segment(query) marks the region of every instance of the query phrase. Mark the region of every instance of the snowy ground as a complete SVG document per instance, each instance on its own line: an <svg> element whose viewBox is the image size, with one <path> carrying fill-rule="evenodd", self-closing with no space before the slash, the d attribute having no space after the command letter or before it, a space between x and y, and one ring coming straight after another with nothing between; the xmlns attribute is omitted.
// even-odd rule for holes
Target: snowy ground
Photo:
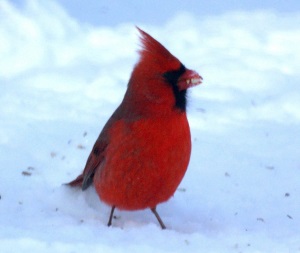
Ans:
<svg viewBox="0 0 300 253"><path fill-rule="evenodd" d="M110 229L106 225L110 209L99 201L93 189L83 192L65 187L62 183L70 181L81 171L91 148L103 125L121 100L132 68L137 59L138 37L133 23L126 23L113 27L95 27L75 21L58 6L50 2L42 4L32 1L26 8L19 10L5 0L0 2L0 252L206 252L300 252L300 71L300 13L281 15L271 12L238 12L202 18L183 13L158 26L141 23L137 24L159 40L187 66L198 71L204 78L204 84L190 91L189 117L193 139L193 149L189 169L173 199L157 208L169 229L162 232L150 210L135 212L116 212L117 218Z"/></svg>

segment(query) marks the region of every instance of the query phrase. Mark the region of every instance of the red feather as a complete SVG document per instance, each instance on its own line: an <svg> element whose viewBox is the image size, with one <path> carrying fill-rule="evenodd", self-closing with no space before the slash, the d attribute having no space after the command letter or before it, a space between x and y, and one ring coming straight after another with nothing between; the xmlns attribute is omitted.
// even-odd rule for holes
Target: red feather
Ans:
<svg viewBox="0 0 300 253"><path fill-rule="evenodd" d="M185 110L185 89L201 83L202 79L197 73L184 67L182 63L163 46L148 34L138 28L141 35L142 49L140 53L140 59L133 70L124 99L108 121L99 136L88 159L83 173L70 183L71 186L81 185L84 190L93 182L96 190L101 200L113 207L112 214L115 207L126 210L135 210L149 208L154 212L163 228L164 226L155 209L157 204L168 200L174 193L182 179L187 169L191 151L191 137Z"/></svg>

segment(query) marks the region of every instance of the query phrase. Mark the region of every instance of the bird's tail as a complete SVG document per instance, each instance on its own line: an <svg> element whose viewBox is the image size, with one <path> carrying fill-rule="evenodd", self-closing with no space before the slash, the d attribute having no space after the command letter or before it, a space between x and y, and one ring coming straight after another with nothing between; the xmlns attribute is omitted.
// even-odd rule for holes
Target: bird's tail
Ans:
<svg viewBox="0 0 300 253"><path fill-rule="evenodd" d="M83 179L83 174L80 174L77 178L68 183L65 184L68 185L72 187L82 187Z"/></svg>

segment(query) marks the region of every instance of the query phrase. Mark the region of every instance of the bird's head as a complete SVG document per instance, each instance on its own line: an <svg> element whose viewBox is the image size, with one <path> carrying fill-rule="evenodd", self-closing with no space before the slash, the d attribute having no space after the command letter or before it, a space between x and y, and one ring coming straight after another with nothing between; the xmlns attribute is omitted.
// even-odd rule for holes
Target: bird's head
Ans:
<svg viewBox="0 0 300 253"><path fill-rule="evenodd" d="M187 68L161 44L144 31L137 27L137 28L141 36L140 38L142 45L140 52L140 58L133 71L128 87L128 91L130 94L135 96L130 99L136 99L141 105L143 100L146 107L148 103L152 106L160 106L162 110L167 108L176 109L185 112L186 108L186 93L187 89L202 83L202 77L197 72Z"/></svg>

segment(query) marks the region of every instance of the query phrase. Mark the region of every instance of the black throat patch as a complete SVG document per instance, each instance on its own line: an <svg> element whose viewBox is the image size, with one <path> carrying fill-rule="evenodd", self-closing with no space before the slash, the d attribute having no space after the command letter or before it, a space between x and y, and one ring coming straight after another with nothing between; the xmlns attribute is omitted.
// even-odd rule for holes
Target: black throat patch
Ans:
<svg viewBox="0 0 300 253"><path fill-rule="evenodd" d="M170 71L164 73L163 76L165 79L172 87L175 98L175 107L179 109L183 112L187 111L186 110L187 100L187 90L184 90L180 91L177 85L177 83L179 78L186 70L185 66L182 63L180 67L178 70Z"/></svg>

